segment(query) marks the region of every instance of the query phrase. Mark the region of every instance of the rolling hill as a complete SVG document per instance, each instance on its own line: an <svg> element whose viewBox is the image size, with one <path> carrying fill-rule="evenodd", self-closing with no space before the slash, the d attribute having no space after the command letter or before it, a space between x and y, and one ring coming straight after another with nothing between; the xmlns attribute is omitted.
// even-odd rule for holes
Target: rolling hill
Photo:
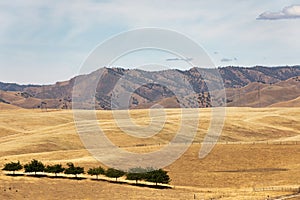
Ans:
<svg viewBox="0 0 300 200"><path fill-rule="evenodd" d="M164 168L169 174L172 180L173 189L166 189L162 190L143 187L130 186L125 184L86 179L80 180L64 178L49 178L43 177L37 178L31 175L7 176L5 171L0 170L0 199L58 199L62 196L68 199L194 199L194 195L199 199L222 199L227 200L264 199L268 196L274 197L293 193L285 189L299 187L300 173L300 164L299 125L300 110L293 108L226 108L227 115L222 133L218 143L208 156L203 159L198 159L199 151L211 120L211 108L201 109L201 117L194 142L183 155L174 162ZM48 165L53 164L65 164L70 162L88 169L99 165L108 168L104 164L96 160L83 145L77 132L72 111L68 110L50 110L46 112L34 109L21 109L14 112L3 109L0 112L1 119L0 124L0 166L12 161L20 161L23 165L33 159L37 159ZM116 123L112 111L100 110L96 112L99 124L107 136L114 144L127 151L139 153L152 152L163 148L168 145L175 132L181 128L182 123L177 123L182 116L181 109L165 109L166 119L164 126L161 131L151 138L137 138L123 132L120 128L126 128L127 124L123 123ZM162 119L160 113L149 115L149 109L129 110L130 115L136 124L142 126L148 126L151 119L155 121ZM190 116L186 126L198 119L197 115L186 114ZM276 188L280 189L272 191L259 191L260 188ZM156 130L156 125L151 125L146 130ZM128 111L113 111L121 114ZM103 150L109 152L111 148ZM84 176L92 178L86 174Z"/></svg>

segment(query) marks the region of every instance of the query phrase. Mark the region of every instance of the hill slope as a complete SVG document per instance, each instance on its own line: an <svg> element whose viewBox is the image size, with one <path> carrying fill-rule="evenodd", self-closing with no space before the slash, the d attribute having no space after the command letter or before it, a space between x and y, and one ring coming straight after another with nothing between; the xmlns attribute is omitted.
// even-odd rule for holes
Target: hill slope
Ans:
<svg viewBox="0 0 300 200"><path fill-rule="evenodd" d="M297 104L297 100L300 95L300 80L297 78L293 78L273 84L267 84L254 82L244 87L240 88L230 88L226 90L228 106L234 106L263 107L271 106L274 107L282 107L280 106L289 107L293 107Z"/></svg>
<svg viewBox="0 0 300 200"><path fill-rule="evenodd" d="M119 68L103 68L86 75L82 75L63 82L58 82L52 85L21 85L5 83L0 83L0 101L25 108L38 108L42 107L55 108L71 108L73 85L77 79L81 83L100 80L97 85L95 97L96 105L96 109L111 109L112 96L116 96L131 93L129 101L129 108L148 108L156 104L160 104L167 107L180 107L178 97L178 93L184 97L180 101L182 107L212 107L211 97L207 85L214 85L217 79L212 69L192 68L186 71L172 70L156 71L152 72L135 69L130 70ZM226 67L218 69L226 89L227 101L227 106L246 106L257 107L274 106L283 101L286 105L300 95L299 90L299 82L297 77L300 76L300 66L286 67L265 67L257 66L252 68L236 67ZM191 87L195 94L191 95L187 92L187 87ZM122 109L128 107L115 102L115 106Z"/></svg>

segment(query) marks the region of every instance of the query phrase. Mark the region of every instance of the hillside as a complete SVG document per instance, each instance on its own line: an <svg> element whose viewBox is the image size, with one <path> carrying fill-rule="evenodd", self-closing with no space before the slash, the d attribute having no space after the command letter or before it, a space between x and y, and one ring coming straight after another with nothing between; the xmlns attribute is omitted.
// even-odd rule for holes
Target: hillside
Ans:
<svg viewBox="0 0 300 200"><path fill-rule="evenodd" d="M10 110L21 109L21 108L16 106L5 103L0 102L0 110Z"/></svg>
<svg viewBox="0 0 300 200"><path fill-rule="evenodd" d="M228 106L235 106L240 107L238 106L259 107L269 107L267 106L276 107L294 107L299 100L300 92L300 80L297 78L290 78L290 79L272 84L269 84L253 82L246 86L241 88L229 88L226 90Z"/></svg>
<svg viewBox="0 0 300 200"><path fill-rule="evenodd" d="M290 100L277 103L271 105L270 107L300 107L300 97Z"/></svg>
<svg viewBox="0 0 300 200"><path fill-rule="evenodd" d="M218 143L210 154L205 159L199 159L198 155L203 138L207 131L211 120L211 109L201 109L201 116L198 130L194 142L186 152L172 164L163 168L169 172L174 188L162 190L110 183L101 181L54 178L35 178L31 176L6 176L4 171L0 171L0 199L56 199L63 196L67 199L194 199L194 193L198 199L222 199L226 200L247 199L266 199L267 195L273 197L283 195L292 191L268 191L256 192L253 188L284 187L299 187L300 169L299 120L300 110L293 108L226 108L227 115L224 127ZM84 147L76 130L72 111L66 110L44 112L36 109L21 109L15 112L8 110L0 110L1 119L0 124L0 166L11 161L19 161L24 164L35 158L46 164L60 164L65 165L68 161L83 167L87 170L91 167L100 166L107 167L102 163L98 162ZM122 131L119 126L125 128L127 124L116 123L112 111L105 111L101 110L96 112L100 126L110 140L124 150L141 153L152 152L165 147L181 124L177 121L182 117L181 109L165 109L167 119L162 130L154 136L149 138L139 138L131 136ZM136 124L147 126L151 118L154 121L162 119L159 114L149 115L149 110L129 110L130 115ZM196 122L196 115L190 116L187 124ZM151 125L148 130L156 130L156 126ZM107 153L111 149L104 149Z"/></svg>
<svg viewBox="0 0 300 200"><path fill-rule="evenodd" d="M217 81L216 77L211 69L192 68L185 71L176 70L152 71L145 71L136 69L108 68L102 68L89 74L75 77L67 81L61 82L51 85L23 85L4 83L0 83L0 102L18 106L24 108L39 108L43 107L59 109L67 109L71 108L73 87L76 80L81 84L87 84L100 78L97 85L95 97L96 105L96 109L111 109L113 96L118 96L132 92L129 102L129 108L133 109L148 108L156 104L169 108L175 108L180 107L178 94L183 97L180 101L182 107L212 107L211 97L207 85L213 85ZM300 76L300 66L286 67L265 67L257 66L252 68L236 67L226 67L218 69L223 80L224 85L226 89L227 102L227 106L247 106L254 107L281 106L284 101L286 106L300 96L298 76ZM114 106L120 109L128 107L123 105L118 102L114 102ZM186 91L189 86L196 93L192 95Z"/></svg>

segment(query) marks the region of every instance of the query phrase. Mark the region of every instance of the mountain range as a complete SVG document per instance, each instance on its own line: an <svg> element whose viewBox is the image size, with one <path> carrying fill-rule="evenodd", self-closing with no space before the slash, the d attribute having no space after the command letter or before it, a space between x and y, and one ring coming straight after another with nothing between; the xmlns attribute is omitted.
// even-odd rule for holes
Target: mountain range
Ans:
<svg viewBox="0 0 300 200"><path fill-rule="evenodd" d="M221 106L223 100L227 106L267 107L272 106L295 107L300 105L300 66L265 67L261 66L249 67L234 67L230 66L218 68L220 78L215 74L216 70L199 68L193 68L184 71L182 70L172 69L160 71L146 71L138 69L108 68L102 68L89 74L77 76L69 80L49 85L21 85L14 83L4 83L0 82L0 104L24 108L37 108L70 109L72 106L72 100L73 88L75 84L86 84L86 82L96 81L95 95L94 102L96 109L112 109L112 107L121 109L128 108L132 109L149 108L157 104L166 108L187 107L209 107L213 106L212 99L217 97L212 97L212 89L216 91L223 89L213 86L221 84L225 87L226 99L217 99ZM125 94L131 95L126 105L117 101ZM194 92L187 93L188 87ZM90 86L85 85L86 89Z"/></svg>

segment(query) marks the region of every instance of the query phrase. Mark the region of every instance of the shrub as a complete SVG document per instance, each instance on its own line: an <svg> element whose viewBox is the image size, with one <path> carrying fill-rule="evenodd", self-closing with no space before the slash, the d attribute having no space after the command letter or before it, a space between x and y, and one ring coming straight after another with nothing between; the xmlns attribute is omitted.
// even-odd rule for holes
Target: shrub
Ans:
<svg viewBox="0 0 300 200"><path fill-rule="evenodd" d="M144 169L145 168L138 167L136 168L131 168L126 175L126 179L129 180L135 180L137 185L138 181L143 180L146 178L146 174L148 171L152 171L154 169L150 168Z"/></svg>
<svg viewBox="0 0 300 200"><path fill-rule="evenodd" d="M47 165L46 169L45 167L45 172L50 173L55 173L55 176L57 176L57 173L60 173L64 171L66 169L64 168L63 168L61 164L57 164L53 165Z"/></svg>
<svg viewBox="0 0 300 200"><path fill-rule="evenodd" d="M76 179L78 174L83 174L84 172L84 168L82 167L77 166L75 167L73 163L67 163L68 167L68 168L65 169L64 173L67 174L71 174L75 175Z"/></svg>
<svg viewBox="0 0 300 200"><path fill-rule="evenodd" d="M112 168L109 168L105 173L106 176L112 178L116 178L116 182L117 180L117 178L121 177L126 174L124 173L126 172Z"/></svg>
<svg viewBox="0 0 300 200"><path fill-rule="evenodd" d="M168 184L171 181L169 176L168 176L167 172L161 169L158 170L150 171L146 173L146 175L145 180L149 182L153 182L157 184L158 183Z"/></svg>
<svg viewBox="0 0 300 200"><path fill-rule="evenodd" d="M37 171L38 172L43 172L45 168L44 164L41 162L37 160L33 159L30 163L24 165L25 172L34 172L36 176Z"/></svg>
<svg viewBox="0 0 300 200"><path fill-rule="evenodd" d="M87 173L89 173L87 174L94 176L92 175L96 175L97 180L98 179L98 175L106 173L105 172L105 170L100 166L96 168L90 168Z"/></svg>
<svg viewBox="0 0 300 200"><path fill-rule="evenodd" d="M13 174L15 174L15 171L21 170L23 167L20 163L19 161L17 162L13 162L7 163L5 164L3 169L1 170L9 171L13 171Z"/></svg>

